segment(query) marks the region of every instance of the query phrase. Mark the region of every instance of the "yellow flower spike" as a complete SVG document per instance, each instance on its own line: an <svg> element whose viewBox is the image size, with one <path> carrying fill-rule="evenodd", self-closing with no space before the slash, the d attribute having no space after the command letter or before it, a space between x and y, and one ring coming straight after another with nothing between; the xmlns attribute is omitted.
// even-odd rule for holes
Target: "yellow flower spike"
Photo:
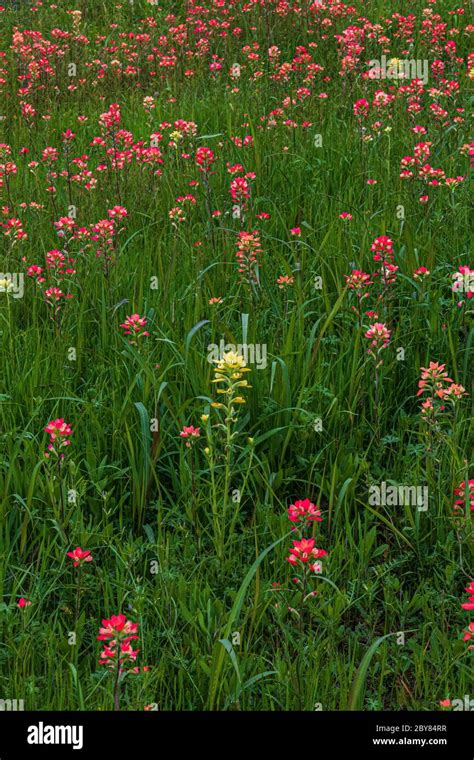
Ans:
<svg viewBox="0 0 474 760"><path fill-rule="evenodd" d="M222 359L215 360L217 367L217 371L229 373L237 372L241 370L246 367L246 363L244 357L239 354L233 351L224 353Z"/></svg>
<svg viewBox="0 0 474 760"><path fill-rule="evenodd" d="M209 415L207 414L202 414L201 417L201 421L203 424L207 423L208 419L209 419Z"/></svg>

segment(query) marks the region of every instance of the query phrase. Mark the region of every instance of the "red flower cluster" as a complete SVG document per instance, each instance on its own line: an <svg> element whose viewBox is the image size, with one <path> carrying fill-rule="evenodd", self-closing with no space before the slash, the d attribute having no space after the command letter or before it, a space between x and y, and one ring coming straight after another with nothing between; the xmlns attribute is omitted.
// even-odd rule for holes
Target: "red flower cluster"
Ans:
<svg viewBox="0 0 474 760"><path fill-rule="evenodd" d="M468 611L474 610L474 581L471 581L465 589L469 596L469 601L460 605L462 608ZM467 630L464 632L463 639L466 643L467 642L474 638L474 621L471 621L468 626ZM470 644L468 649L474 649L474 644Z"/></svg>
<svg viewBox="0 0 474 760"><path fill-rule="evenodd" d="M69 437L74 432L68 423L65 422L64 418L59 418L49 422L43 430L48 433L50 441L48 445L48 452L44 454L48 459L51 454L64 458L64 454L59 450L70 445L70 441Z"/></svg>
<svg viewBox="0 0 474 760"><path fill-rule="evenodd" d="M318 573L322 572L320 563L315 561L328 554L326 551L315 547L315 538L305 538L302 534L303 530L314 522L322 522L321 512L317 506L308 499L294 501L288 509L288 519L293 523L297 525L300 532L300 540L293 540L293 546L290 548L287 560L292 566L299 567L306 572L307 567L311 572Z"/></svg>
<svg viewBox="0 0 474 760"><path fill-rule="evenodd" d="M322 522L321 512L317 506L308 499L294 501L288 509L288 518L291 522L304 524L314 522L312 521Z"/></svg>
<svg viewBox="0 0 474 760"><path fill-rule="evenodd" d="M96 638L100 641L108 641L108 644L104 644L104 648L100 656L99 663L105 665L113 670L118 669L119 673L130 671L138 672L134 665L137 657L140 650L133 650L130 642L139 638L137 634L138 624L127 620L125 615L121 614L111 616L111 618L102 620L102 625Z"/></svg>
<svg viewBox="0 0 474 760"><path fill-rule="evenodd" d="M186 447L190 448L194 440L200 437L200 428L195 428L191 425L192 426L183 426L183 427L180 433L180 437L186 439Z"/></svg>
<svg viewBox="0 0 474 760"><path fill-rule="evenodd" d="M302 540L293 540L293 547L289 550L290 553L286 560L295 567L300 563L304 565L307 564L310 570L315 573L321 572L321 564L315 561L315 560L328 555L326 551L315 547L315 538L307 539L303 538Z"/></svg>
<svg viewBox="0 0 474 760"><path fill-rule="evenodd" d="M466 500L469 505L469 510L474 511L474 478L467 481L463 480L454 491L454 495L458 497L453 506L454 509L464 511L466 507Z"/></svg>
<svg viewBox="0 0 474 760"><path fill-rule="evenodd" d="M215 155L209 147L201 146L197 148L195 156L195 162L198 167L200 171L208 175L214 173L211 171L216 159Z"/></svg>
<svg viewBox="0 0 474 760"><path fill-rule="evenodd" d="M135 313L126 317L124 322L120 326L124 331L124 335L128 336L132 336L132 339L128 342L133 345L137 344L136 338L148 337L150 333L143 329L147 326L147 321L146 317L142 317L137 313Z"/></svg>
<svg viewBox="0 0 474 760"><path fill-rule="evenodd" d="M391 335L390 330L382 323L376 322L369 327L369 329L365 332L365 336L370 342L367 353L377 362L376 367L379 367L383 362L380 356L382 350L388 347Z"/></svg>

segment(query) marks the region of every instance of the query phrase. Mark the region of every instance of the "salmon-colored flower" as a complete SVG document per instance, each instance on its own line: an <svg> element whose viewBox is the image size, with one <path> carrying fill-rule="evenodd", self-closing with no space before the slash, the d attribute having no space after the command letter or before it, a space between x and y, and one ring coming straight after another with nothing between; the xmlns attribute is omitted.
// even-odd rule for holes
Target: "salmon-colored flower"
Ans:
<svg viewBox="0 0 474 760"><path fill-rule="evenodd" d="M364 336L370 341L368 352L373 358L378 359L380 352L388 346L391 335L390 331L384 323L376 322L369 327Z"/></svg>
<svg viewBox="0 0 474 760"><path fill-rule="evenodd" d="M181 438L187 439L185 445L190 448L194 440L200 437L200 428L196 428L192 426L184 426L179 434Z"/></svg>
<svg viewBox="0 0 474 760"><path fill-rule="evenodd" d="M280 289L282 289L286 286L292 285L294 282L294 277L285 275L280 275L277 280L276 282L278 285Z"/></svg>
<svg viewBox="0 0 474 760"><path fill-rule="evenodd" d="M419 389L417 393L417 396L421 395L427 386L434 385L435 388L441 388L444 383L452 383L453 381L448 376L447 372L444 371L446 365L435 362L430 362L428 368L421 368L421 378L418 384Z"/></svg>

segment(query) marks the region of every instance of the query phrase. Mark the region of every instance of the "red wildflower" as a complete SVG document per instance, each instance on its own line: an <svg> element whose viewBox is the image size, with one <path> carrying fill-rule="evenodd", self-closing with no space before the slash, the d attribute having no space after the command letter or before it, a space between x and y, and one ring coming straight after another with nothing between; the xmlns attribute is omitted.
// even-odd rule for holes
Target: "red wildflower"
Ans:
<svg viewBox="0 0 474 760"><path fill-rule="evenodd" d="M321 512L320 512L319 508L308 499L295 501L288 509L288 519L292 522L296 522L309 523L315 521L322 522Z"/></svg>
<svg viewBox="0 0 474 760"><path fill-rule="evenodd" d="M73 560L73 566L76 567L81 566L85 562L91 562L93 559L89 550L85 551L78 547L72 551L67 553L67 556Z"/></svg>

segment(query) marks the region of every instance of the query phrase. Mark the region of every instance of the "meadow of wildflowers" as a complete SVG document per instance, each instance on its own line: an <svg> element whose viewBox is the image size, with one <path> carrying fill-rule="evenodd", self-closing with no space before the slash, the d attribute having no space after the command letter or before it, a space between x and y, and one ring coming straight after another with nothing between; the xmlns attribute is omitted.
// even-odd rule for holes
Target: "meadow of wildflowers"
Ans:
<svg viewBox="0 0 474 760"><path fill-rule="evenodd" d="M474 259L468 178L474 147L469 134L474 72L472 5L466 0L224 0L0 1L0 700L24 700L25 710L447 711L472 693L474 583L473 538Z"/></svg>

